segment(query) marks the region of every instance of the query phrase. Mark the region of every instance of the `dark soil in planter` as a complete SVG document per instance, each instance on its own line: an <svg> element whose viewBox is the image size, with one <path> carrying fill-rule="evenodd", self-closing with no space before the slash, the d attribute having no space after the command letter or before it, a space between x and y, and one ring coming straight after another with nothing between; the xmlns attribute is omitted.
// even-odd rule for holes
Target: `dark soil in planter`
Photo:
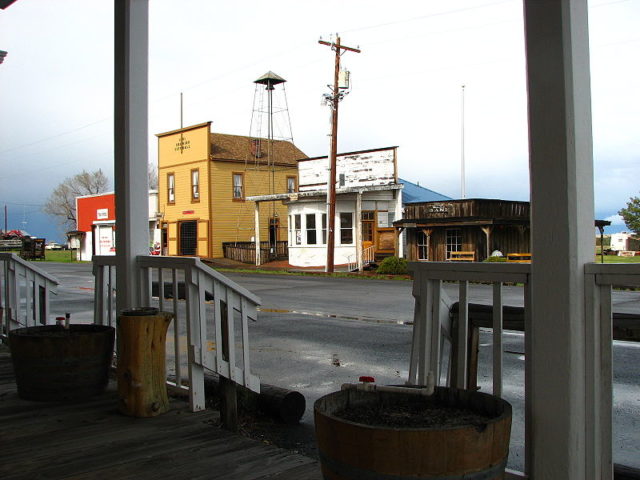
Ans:
<svg viewBox="0 0 640 480"><path fill-rule="evenodd" d="M424 402L424 403L364 405L353 405L335 412L333 416L349 421L376 427L397 428L430 428L434 427L447 428L468 425L483 429L492 417L480 414L467 409L435 405Z"/></svg>

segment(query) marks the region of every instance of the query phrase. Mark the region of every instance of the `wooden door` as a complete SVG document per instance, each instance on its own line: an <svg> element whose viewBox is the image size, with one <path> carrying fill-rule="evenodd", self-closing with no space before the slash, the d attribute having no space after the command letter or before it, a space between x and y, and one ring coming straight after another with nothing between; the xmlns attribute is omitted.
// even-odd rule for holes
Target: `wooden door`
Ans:
<svg viewBox="0 0 640 480"><path fill-rule="evenodd" d="M375 231L375 211L362 211L361 218L362 230L363 250L374 245L375 239L374 233Z"/></svg>

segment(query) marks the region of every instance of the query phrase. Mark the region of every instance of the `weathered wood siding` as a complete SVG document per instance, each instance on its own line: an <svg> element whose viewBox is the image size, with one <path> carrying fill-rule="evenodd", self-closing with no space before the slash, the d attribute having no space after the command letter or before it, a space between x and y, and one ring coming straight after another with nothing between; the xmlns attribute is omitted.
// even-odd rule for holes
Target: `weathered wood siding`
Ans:
<svg viewBox="0 0 640 480"><path fill-rule="evenodd" d="M415 221L415 227L407 228L407 256L411 261L419 260L417 241L420 231L430 231L428 261L446 261L446 248L447 230L454 229L460 230L462 239L460 251L470 251L475 252L476 261L482 261L494 250L500 250L505 256L509 253L530 253L529 216L530 210L528 202L476 199L406 204L403 220L409 222ZM489 245L483 227L491 230Z"/></svg>
<svg viewBox="0 0 640 480"><path fill-rule="evenodd" d="M482 200L471 199L467 200L458 200L438 202L431 202L415 204L407 204L405 207L404 219L439 219L464 218L468 219L479 218L527 219L528 222L530 214L530 207L528 202L509 201L499 200Z"/></svg>
<svg viewBox="0 0 640 480"><path fill-rule="evenodd" d="M352 187L380 185L388 185L397 183L396 154L396 148L384 149L337 155L336 181L340 182L341 175L344 175L344 184L338 184L342 187ZM326 157L298 161L299 177L299 191L323 190L327 187L329 161Z"/></svg>

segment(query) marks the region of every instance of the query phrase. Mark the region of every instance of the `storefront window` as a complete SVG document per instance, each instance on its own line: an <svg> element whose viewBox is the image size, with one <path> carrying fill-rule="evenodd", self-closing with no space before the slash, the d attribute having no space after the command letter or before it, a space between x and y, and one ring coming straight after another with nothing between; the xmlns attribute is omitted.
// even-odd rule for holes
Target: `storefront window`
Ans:
<svg viewBox="0 0 640 480"><path fill-rule="evenodd" d="M446 229L446 260L450 259L451 252L457 252L462 250L462 229Z"/></svg>
<svg viewBox="0 0 640 480"><path fill-rule="evenodd" d="M293 216L294 218L294 237L295 245L301 245L302 243L301 217L300 213Z"/></svg>
<svg viewBox="0 0 640 480"><path fill-rule="evenodd" d="M341 245L353 244L353 212L340 212L340 241Z"/></svg>
<svg viewBox="0 0 640 480"><path fill-rule="evenodd" d="M315 214L306 214L306 243L310 245L315 245L317 242L316 219Z"/></svg>
<svg viewBox="0 0 640 480"><path fill-rule="evenodd" d="M422 231L417 231L417 256L418 260L422 260L424 261L429 260L428 251L429 243L429 239L427 235Z"/></svg>

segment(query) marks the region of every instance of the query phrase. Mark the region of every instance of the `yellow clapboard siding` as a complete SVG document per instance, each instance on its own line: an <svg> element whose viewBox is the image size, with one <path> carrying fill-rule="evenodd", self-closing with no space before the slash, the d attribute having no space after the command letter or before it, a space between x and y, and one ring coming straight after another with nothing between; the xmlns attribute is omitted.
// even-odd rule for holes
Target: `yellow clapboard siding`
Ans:
<svg viewBox="0 0 640 480"><path fill-rule="evenodd" d="M266 166L260 169L250 168L244 169L244 165L224 162L212 162L211 181L212 222L213 238L212 253L213 257L219 257L223 255L222 242L249 241L255 236L254 216L255 208L254 202L242 201L233 201L233 173L240 173L244 174L245 197L250 196L274 193L281 193L286 191L286 177L296 175L296 170L285 168L277 168L274 174L275 188L271 187L271 172ZM262 241L268 240L269 220L275 214L280 220L279 240L286 240L287 218L287 208L280 200L272 204L264 202L260 207L260 237Z"/></svg>
<svg viewBox="0 0 640 480"><path fill-rule="evenodd" d="M296 157L287 159L291 166L276 166L272 176L272 168L264 166L256 167L255 163L223 158L215 159L211 157L211 135L208 123L194 127L158 135L158 157L159 203L164 222L168 229L168 255L179 254L179 221L198 220L197 241L197 255L204 257L223 257L222 242L249 241L255 236L254 217L255 203L246 201L233 201L233 173L242 173L244 177L244 197L287 192L287 177L297 177ZM261 241L269 240L269 219L275 215L280 221L278 240L287 240L287 207L279 201L272 203L262 203L260 207ZM200 187L200 202L193 202L191 191L191 170L199 169ZM168 174L173 174L175 182L175 204L168 204ZM228 141L235 141L238 148L248 148L250 144L247 137L222 136ZM291 145L291 155L304 155Z"/></svg>

